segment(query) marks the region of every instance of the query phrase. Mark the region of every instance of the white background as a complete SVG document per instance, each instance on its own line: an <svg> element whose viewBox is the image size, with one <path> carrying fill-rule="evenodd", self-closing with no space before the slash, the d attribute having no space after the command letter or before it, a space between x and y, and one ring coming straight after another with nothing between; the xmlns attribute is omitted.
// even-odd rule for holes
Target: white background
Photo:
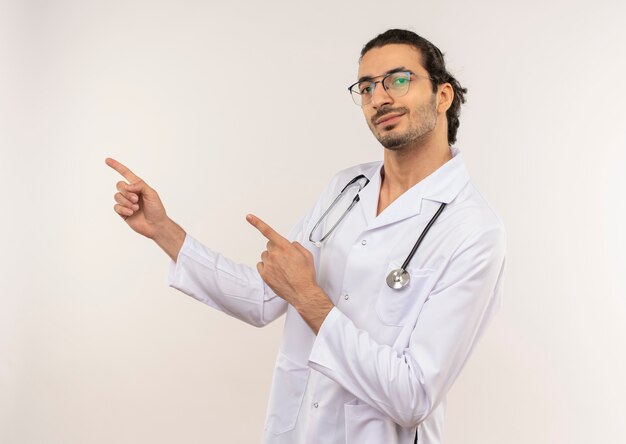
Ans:
<svg viewBox="0 0 626 444"><path fill-rule="evenodd" d="M282 319L260 331L218 313L164 285L168 259L154 244L130 231L112 210L117 175L103 163L106 156L118 157L159 191L171 216L198 239L239 261L255 264L265 242L243 219L253 211L284 233L307 210L331 176L342 167L383 157L345 87L356 79L358 53L365 42L390 27L408 27L434 42L446 55L451 70L469 90L457 141L476 183L504 220L508 230L508 265L504 306L450 394L445 443L510 444L624 443L626 352L626 236L625 232L626 64L625 8L620 1L429 1L214 2L126 0L0 1L0 246L0 442L10 444L156 443L251 443L260 441L275 354L280 338Z"/></svg>

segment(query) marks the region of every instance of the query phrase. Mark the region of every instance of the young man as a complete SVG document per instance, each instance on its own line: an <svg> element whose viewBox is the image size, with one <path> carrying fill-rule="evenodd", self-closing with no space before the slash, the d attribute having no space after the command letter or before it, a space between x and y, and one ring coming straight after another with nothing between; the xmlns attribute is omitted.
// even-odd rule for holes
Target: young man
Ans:
<svg viewBox="0 0 626 444"><path fill-rule="evenodd" d="M447 393L498 306L504 262L504 229L500 220L472 184L459 151L451 146L455 141L460 107L466 91L446 70L442 53L428 41L410 31L390 30L374 38L363 48L359 65L359 81L349 88L354 100L361 107L371 131L384 147L384 161L355 166L338 173L306 216L297 225L286 239L254 215L246 218L269 241L256 268L239 265L198 243L169 218L156 192L124 166L110 158L106 162L129 181L118 183L115 210L132 229L154 240L173 259L169 277L170 285L213 307L258 327L267 324L286 312L284 338L277 359L263 442L274 444L348 444L440 443Z"/></svg>

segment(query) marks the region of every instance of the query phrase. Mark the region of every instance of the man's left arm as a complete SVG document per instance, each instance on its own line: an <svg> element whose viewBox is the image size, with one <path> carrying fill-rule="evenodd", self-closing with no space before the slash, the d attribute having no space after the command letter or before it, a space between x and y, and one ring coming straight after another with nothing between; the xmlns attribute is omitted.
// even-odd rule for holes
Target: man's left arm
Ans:
<svg viewBox="0 0 626 444"><path fill-rule="evenodd" d="M378 410L404 427L414 427L424 420L446 395L498 307L504 263L504 233L501 227L482 230L462 244L449 262L422 309L406 349L400 353L390 346L378 343L371 338L367 331L359 329L336 308L330 312L319 331L309 359L310 366L335 381L362 401Z"/></svg>
<svg viewBox="0 0 626 444"><path fill-rule="evenodd" d="M300 245L284 239L258 218L249 215L248 219L269 241L258 267L260 275L274 291L294 306L317 335L309 360L310 366L339 384L361 401L376 409L404 427L414 427L426 418L447 393L497 308L504 264L505 231L499 226L482 229L464 242L446 265L438 281L423 307L406 349L401 354L390 346L375 342L366 331L356 327L349 318L336 308L316 284L310 253Z"/></svg>

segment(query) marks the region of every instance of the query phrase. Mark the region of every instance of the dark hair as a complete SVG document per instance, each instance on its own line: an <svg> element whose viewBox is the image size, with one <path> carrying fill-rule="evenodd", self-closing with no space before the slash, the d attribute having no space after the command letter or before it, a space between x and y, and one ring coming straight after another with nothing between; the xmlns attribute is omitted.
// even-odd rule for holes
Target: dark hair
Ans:
<svg viewBox="0 0 626 444"><path fill-rule="evenodd" d="M399 29L390 29L372 39L365 45L361 51L360 60L370 49L382 47L389 44L404 44L412 46L418 50L422 56L422 60L423 66L427 71L433 82L432 86L433 92L437 92L437 86L444 83L450 83L454 92L454 97L451 105L446 114L448 123L448 143L452 144L456 142L456 135L459 124L459 117L461 104L466 102L465 97L467 89L462 87L458 81L448 72L445 66L444 56L440 50L429 41L422 37L411 31Z"/></svg>

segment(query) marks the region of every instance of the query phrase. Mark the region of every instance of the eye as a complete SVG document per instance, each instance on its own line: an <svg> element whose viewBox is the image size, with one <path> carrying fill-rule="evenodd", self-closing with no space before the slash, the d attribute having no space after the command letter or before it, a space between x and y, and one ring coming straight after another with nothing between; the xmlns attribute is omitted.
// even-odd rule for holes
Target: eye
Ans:
<svg viewBox="0 0 626 444"><path fill-rule="evenodd" d="M372 86L371 82L363 82L365 83L361 83L358 85L358 89L359 93L363 95L364 94L368 95L372 93Z"/></svg>
<svg viewBox="0 0 626 444"><path fill-rule="evenodd" d="M397 88L405 86L409 81L409 80L406 75L402 74L402 75L393 76L391 79L391 85L393 88Z"/></svg>

